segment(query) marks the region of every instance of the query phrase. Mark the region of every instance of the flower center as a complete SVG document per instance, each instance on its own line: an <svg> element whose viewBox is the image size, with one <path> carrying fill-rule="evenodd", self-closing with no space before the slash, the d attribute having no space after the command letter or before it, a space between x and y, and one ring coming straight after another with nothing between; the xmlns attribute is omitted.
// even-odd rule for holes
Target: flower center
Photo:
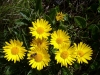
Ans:
<svg viewBox="0 0 100 75"><path fill-rule="evenodd" d="M58 16L61 21L63 18L63 14L58 13L60 14L56 15Z"/></svg>
<svg viewBox="0 0 100 75"><path fill-rule="evenodd" d="M59 18L61 15L62 14L58 14Z"/></svg>
<svg viewBox="0 0 100 75"><path fill-rule="evenodd" d="M59 45L60 44L63 42L62 38L57 38L56 41Z"/></svg>
<svg viewBox="0 0 100 75"><path fill-rule="evenodd" d="M83 51L78 51L78 54L81 58L84 54Z"/></svg>
<svg viewBox="0 0 100 75"><path fill-rule="evenodd" d="M45 30L41 27L38 27L36 31L37 31L38 34L42 34L44 31Z"/></svg>
<svg viewBox="0 0 100 75"><path fill-rule="evenodd" d="M11 53L14 55L18 54L19 50L18 47L14 47L11 49Z"/></svg>
<svg viewBox="0 0 100 75"><path fill-rule="evenodd" d="M68 52L67 51L63 51L60 56L64 59L66 59L68 56Z"/></svg>
<svg viewBox="0 0 100 75"><path fill-rule="evenodd" d="M41 54L36 54L38 55L34 56L35 61L38 62L42 61L43 58Z"/></svg>
<svg viewBox="0 0 100 75"><path fill-rule="evenodd" d="M37 43L39 47L41 44L42 46L42 40L38 39Z"/></svg>
<svg viewBox="0 0 100 75"><path fill-rule="evenodd" d="M61 15L59 15L59 19L63 19L63 16Z"/></svg>

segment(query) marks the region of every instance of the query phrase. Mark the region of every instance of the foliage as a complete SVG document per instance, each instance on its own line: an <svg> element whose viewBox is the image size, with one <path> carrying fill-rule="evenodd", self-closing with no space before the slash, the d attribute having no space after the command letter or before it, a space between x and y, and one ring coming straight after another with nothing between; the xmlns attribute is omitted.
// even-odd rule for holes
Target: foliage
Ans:
<svg viewBox="0 0 100 75"><path fill-rule="evenodd" d="M99 62L100 64L100 44L99 46L100 40L100 0L1 0L0 5L0 75L100 75L99 71L100 67ZM49 53L51 57L52 61L50 61L49 66L46 67L39 71L37 69L33 69L28 65L27 54L25 57L21 62L14 63L10 61L8 61L4 58L3 47L5 45L5 41L9 41L11 39L18 39L21 41L23 41L23 45L25 46L26 50L29 50L32 37L30 33L29 27L33 26L32 25L32 22L37 20L38 18L40 19L41 18L46 19L51 25L52 29L51 33L55 30L61 29L66 31L68 32L71 39L71 44L75 43L84 42L88 44L93 50L92 60L88 62L90 63L88 64L79 64L76 62L71 66L67 67L67 68L63 66L62 68L60 64L56 64L56 60L54 58L55 55L54 54L56 50L50 45L49 49ZM56 21L56 16L57 12L61 12L65 14L64 21Z"/></svg>

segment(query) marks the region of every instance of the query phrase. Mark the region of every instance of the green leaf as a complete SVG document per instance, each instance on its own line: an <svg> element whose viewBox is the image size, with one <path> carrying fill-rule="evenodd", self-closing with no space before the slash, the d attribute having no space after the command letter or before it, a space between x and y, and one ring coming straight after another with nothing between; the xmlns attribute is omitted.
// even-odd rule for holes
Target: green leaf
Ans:
<svg viewBox="0 0 100 75"><path fill-rule="evenodd" d="M97 33L100 29L99 28L96 24L93 24L89 26L88 29L90 29L92 34L93 35Z"/></svg>
<svg viewBox="0 0 100 75"><path fill-rule="evenodd" d="M64 17L64 20L67 21L68 21L69 15L66 13Z"/></svg>
<svg viewBox="0 0 100 75"><path fill-rule="evenodd" d="M26 12L20 12L20 13L26 20L30 21L31 20L26 14Z"/></svg>
<svg viewBox="0 0 100 75"><path fill-rule="evenodd" d="M88 73L84 73L81 75L88 75Z"/></svg>
<svg viewBox="0 0 100 75"><path fill-rule="evenodd" d="M62 75L72 75L69 70L68 68L62 68Z"/></svg>
<svg viewBox="0 0 100 75"><path fill-rule="evenodd" d="M11 75L11 73L10 66L6 66L4 71L5 75Z"/></svg>
<svg viewBox="0 0 100 75"><path fill-rule="evenodd" d="M35 0L36 2L36 11L39 11L39 13L43 10L42 7L42 0Z"/></svg>
<svg viewBox="0 0 100 75"><path fill-rule="evenodd" d="M75 23L81 28L85 28L86 26L86 22L85 18L79 16L75 16L74 19Z"/></svg>
<svg viewBox="0 0 100 75"><path fill-rule="evenodd" d="M98 62L96 61L94 62L90 65L90 67L93 71L94 70L98 68L99 66Z"/></svg>
<svg viewBox="0 0 100 75"><path fill-rule="evenodd" d="M19 19L17 20L15 20L15 24L19 26L27 25L25 23Z"/></svg>
<svg viewBox="0 0 100 75"><path fill-rule="evenodd" d="M99 14L100 12L100 6L97 8L98 12Z"/></svg>
<svg viewBox="0 0 100 75"><path fill-rule="evenodd" d="M51 20L54 20L57 12L59 9L58 7L54 7L56 8L52 8L49 13L49 18L50 16Z"/></svg>
<svg viewBox="0 0 100 75"><path fill-rule="evenodd" d="M99 4L100 4L100 0L99 0Z"/></svg>
<svg viewBox="0 0 100 75"><path fill-rule="evenodd" d="M0 58L5 58L3 57L5 56L0 54Z"/></svg>
<svg viewBox="0 0 100 75"><path fill-rule="evenodd" d="M52 22L51 18L47 15L45 15L46 20L48 20L51 25L52 23Z"/></svg>
<svg viewBox="0 0 100 75"><path fill-rule="evenodd" d="M76 70L80 68L80 64L76 63L74 65L75 70Z"/></svg>
<svg viewBox="0 0 100 75"><path fill-rule="evenodd" d="M34 75L32 68L27 74L28 75L32 75L33 72L33 75Z"/></svg>
<svg viewBox="0 0 100 75"><path fill-rule="evenodd" d="M28 75L43 75L40 73L42 72L35 69L31 69L27 74Z"/></svg>

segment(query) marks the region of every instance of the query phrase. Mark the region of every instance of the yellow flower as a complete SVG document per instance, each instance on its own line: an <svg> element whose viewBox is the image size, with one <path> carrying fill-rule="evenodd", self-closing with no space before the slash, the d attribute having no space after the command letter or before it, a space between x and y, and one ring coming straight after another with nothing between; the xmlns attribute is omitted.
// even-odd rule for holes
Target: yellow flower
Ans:
<svg viewBox="0 0 100 75"><path fill-rule="evenodd" d="M56 20L59 21L64 21L64 16L65 16L62 12L58 12L56 16Z"/></svg>
<svg viewBox="0 0 100 75"><path fill-rule="evenodd" d="M77 46L76 43L74 44L75 48L75 50L77 53L77 54L76 58L78 63L83 63L83 62L88 64L88 61L86 60L91 60L92 58L91 57L93 53L93 52L90 46L85 44L86 43L80 42Z"/></svg>
<svg viewBox="0 0 100 75"><path fill-rule="evenodd" d="M37 19L37 21L33 22L32 21L33 27L29 27L30 31L31 34L32 32L32 36L35 36L37 40L37 38L43 39L41 38L48 38L49 34L50 35L49 31L53 30L52 29L50 25L50 24L47 23L49 22L43 19Z"/></svg>
<svg viewBox="0 0 100 75"><path fill-rule="evenodd" d="M70 45L70 39L68 38L71 38L67 35L69 34L62 30L56 30L58 31L54 31L51 35L51 39L50 44L55 46L53 47L59 49L61 46L67 44L65 45Z"/></svg>
<svg viewBox="0 0 100 75"><path fill-rule="evenodd" d="M23 42L21 42L18 40L10 40L10 43L6 42L5 41L6 44L3 48L4 51L3 51L5 54L4 58L6 58L9 62L10 60L15 62L13 63L16 63L16 61L19 61L24 58L26 50L25 51L25 47L21 46L23 45Z"/></svg>
<svg viewBox="0 0 100 75"><path fill-rule="evenodd" d="M74 50L73 47L68 46L64 45L66 46L62 46L58 51L56 51L55 55L56 53L55 58L56 61L57 59L57 63L61 63L61 66L66 66L67 68L68 65L72 65L72 64L75 60L76 55Z"/></svg>
<svg viewBox="0 0 100 75"><path fill-rule="evenodd" d="M39 39L34 38L33 40L32 38L31 47L32 48L38 47L41 48L48 50L48 46L49 44L47 40L47 39L42 38L42 39L37 38Z"/></svg>
<svg viewBox="0 0 100 75"><path fill-rule="evenodd" d="M29 61L29 66L30 64L32 68L37 68L37 70L39 70L44 69L42 68L48 66L48 64L50 61L50 56L45 49L37 48L34 49L29 51L27 55L29 57L27 58Z"/></svg>

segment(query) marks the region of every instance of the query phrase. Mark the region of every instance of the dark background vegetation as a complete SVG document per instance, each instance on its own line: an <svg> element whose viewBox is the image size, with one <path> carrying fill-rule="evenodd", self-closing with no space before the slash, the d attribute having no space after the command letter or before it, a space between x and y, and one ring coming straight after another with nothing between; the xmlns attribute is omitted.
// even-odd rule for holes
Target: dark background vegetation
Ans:
<svg viewBox="0 0 100 75"><path fill-rule="evenodd" d="M100 0L0 0L0 75L45 75L68 75L100 75ZM56 22L53 22L55 14L55 11L61 11L67 14L68 14L67 21L64 22L65 26L66 24L67 26L63 28L68 31L71 37L72 43L74 42L78 43L78 42L82 41L90 45L93 50L93 54L92 59L93 60L89 61L89 64L82 64L80 65L76 63L71 67L69 69L65 69L65 67L61 68L60 64L56 65L55 62L57 61L50 62L50 66L46 68L45 68L40 72L34 69L31 69L26 60L26 58L21 62L19 62L15 64L12 63L14 62L9 62L3 58L3 52L2 47L4 46L4 42L6 41L10 41L8 40L11 39L17 38L23 41L24 41L24 46L25 46L27 50L29 46L30 36L28 27L31 26L31 22L37 18L43 17L47 19L52 25L56 25L60 23Z"/></svg>

